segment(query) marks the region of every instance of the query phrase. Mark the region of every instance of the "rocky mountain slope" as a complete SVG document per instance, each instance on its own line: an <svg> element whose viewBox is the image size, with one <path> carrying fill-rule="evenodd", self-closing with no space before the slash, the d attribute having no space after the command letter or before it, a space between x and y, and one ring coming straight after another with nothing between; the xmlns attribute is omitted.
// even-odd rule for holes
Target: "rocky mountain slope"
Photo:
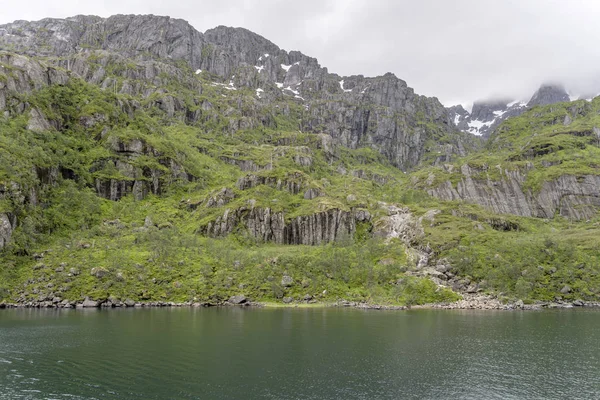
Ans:
<svg viewBox="0 0 600 400"><path fill-rule="evenodd" d="M485 101L476 101L473 105L471 114L460 105L453 106L448 109L450 116L455 124L461 131L488 138L492 133L502 122L508 118L518 116L524 113L528 109L537 105L544 105L570 101L571 99L563 86L556 84L543 84L532 96L528 102L511 99L504 99Z"/></svg>
<svg viewBox="0 0 600 400"><path fill-rule="evenodd" d="M600 97L590 102L583 100L533 108L522 115L505 121L489 139L483 152L474 154L455 166L447 164L438 172L430 171L428 192L441 199L452 200L460 199L483 205L494 212L542 218L553 218L556 214L574 220L594 219L600 206L599 153L600 133L598 114Z"/></svg>
<svg viewBox="0 0 600 400"><path fill-rule="evenodd" d="M270 301L358 301L407 304L456 300L463 293L488 292L526 300L596 300L598 293L598 179L597 105L595 101L538 106L499 125L483 149L473 136L456 128L453 115L434 98L420 96L392 74L371 78L360 76L342 77L328 72L314 59L296 51L285 52L266 39L244 29L220 27L201 33L182 20L152 16L117 16L106 18L79 16L63 20L19 21L0 28L0 299L23 304L69 307L82 303L111 305L145 301L221 302L233 296ZM492 118L501 104L473 108L476 118ZM533 250L529 259L518 249L525 241Z"/></svg>
<svg viewBox="0 0 600 400"><path fill-rule="evenodd" d="M437 99L416 95L407 84L390 73L380 77L368 78L361 76L341 77L320 66L317 60L296 51L286 52L267 40L245 29L220 27L200 33L185 21L166 17L119 15L105 19L86 16L79 16L63 20L50 19L34 22L20 21L0 27L0 46L4 49L26 54L34 54L54 58L56 63L68 71L74 69L79 74L86 72L77 69L84 59L95 50L94 58L117 54L125 58L147 63L156 59L180 61L198 73L212 74L220 78L229 89L248 88L256 91L256 99L268 103L271 99L286 97L304 106L297 127L304 132L327 133L338 143L351 148L366 146L374 147L396 166L404 170L414 167L428 154L440 152L446 155L464 154L464 147L469 138L456 131L446 110ZM148 76L148 65L129 71L126 64L122 82L108 80L103 65L85 78L105 88L113 84L113 91L124 94L138 94L130 81L153 80L154 76Z"/></svg>

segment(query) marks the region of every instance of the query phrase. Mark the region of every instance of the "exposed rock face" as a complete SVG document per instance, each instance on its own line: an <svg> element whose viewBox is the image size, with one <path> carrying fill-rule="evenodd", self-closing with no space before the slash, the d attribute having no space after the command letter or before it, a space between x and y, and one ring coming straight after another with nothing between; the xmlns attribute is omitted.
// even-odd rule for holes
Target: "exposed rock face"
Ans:
<svg viewBox="0 0 600 400"><path fill-rule="evenodd" d="M493 100L489 101L475 101L471 114L459 105L448 108L448 112L454 123L461 131L470 133L477 136L482 136L486 138L495 130L497 126L507 118L520 115L527 110L527 105L523 102L507 100Z"/></svg>
<svg viewBox="0 0 600 400"><path fill-rule="evenodd" d="M134 166L136 158L145 155L159 156L159 153L141 140L135 139L128 142L117 140L113 141L112 145L112 149L116 155L115 159L104 160L104 163L112 163L122 177L110 179L96 179L95 186L98 195L107 199L115 201L128 194L132 193L137 200L142 200L148 193L161 194L162 182L168 174L155 168L143 167L138 167ZM170 178L191 181L195 178L184 171L182 167L172 160L166 160L161 162L170 172ZM106 165L101 163L96 168L100 169Z"/></svg>
<svg viewBox="0 0 600 400"><path fill-rule="evenodd" d="M228 301L229 303L237 305L244 304L248 302L248 300L246 296L242 295L235 295L231 297L230 297Z"/></svg>
<svg viewBox="0 0 600 400"><path fill-rule="evenodd" d="M490 121L494 119L497 115L499 110L505 110L507 106L511 101L510 99L500 99L502 100L482 101L478 101L474 103L471 113L471 118L475 120Z"/></svg>
<svg viewBox="0 0 600 400"><path fill-rule="evenodd" d="M7 213L0 213L0 249L1 249L8 244L11 238L14 227L12 222Z"/></svg>
<svg viewBox="0 0 600 400"><path fill-rule="evenodd" d="M96 308L100 305L98 301L92 300L88 297L87 296L81 305L84 308Z"/></svg>
<svg viewBox="0 0 600 400"><path fill-rule="evenodd" d="M182 20L150 15L143 16L119 15L104 19L98 17L80 15L71 18L63 19L47 18L37 22L18 21L0 27L4 34L0 38L3 44L10 44L15 51L24 52L35 50L37 54L53 55L60 54L72 54L84 48L92 46L119 52L128 51L132 56L139 52L149 53L156 57L163 58L186 59L194 65L199 65L204 40L202 35Z"/></svg>
<svg viewBox="0 0 600 400"><path fill-rule="evenodd" d="M500 181L484 180L473 175L481 175L481 171L475 170L464 164L461 168L462 178L455 187L448 181L434 188L428 189L428 193L443 200L463 200L481 205L497 213L518 215L530 217L553 218L556 214L575 220L585 220L593 217L600 208L600 176L588 175L581 177L565 175L543 184L538 193L524 188L526 174L519 171L503 171L503 177Z"/></svg>
<svg viewBox="0 0 600 400"><path fill-rule="evenodd" d="M289 174L285 179L280 179L275 177L250 174L238 179L236 185L239 190L247 190L260 185L264 185L272 187L278 190L284 190L292 194L298 194L304 186L305 176L301 173Z"/></svg>
<svg viewBox="0 0 600 400"><path fill-rule="evenodd" d="M377 220L374 225L374 235L387 239L397 238L403 241L408 246L412 246L425 235L420 221L412 215L408 209L385 205L388 215Z"/></svg>
<svg viewBox="0 0 600 400"><path fill-rule="evenodd" d="M395 165L404 170L417 166L427 151L462 155L464 142L469 140L455 130L446 110L437 99L416 95L406 83L389 73L381 77L367 78L362 76L340 77L321 67L317 60L296 51L286 52L264 38L245 29L220 27L201 33L183 20L154 16L117 15L105 19L92 16L80 16L64 19L46 19L34 22L20 21L0 26L0 47L11 48L20 53L61 57L57 64L90 82L122 93L149 96L163 81L163 76L176 76L180 81L189 80L190 87L194 87L193 78L184 76L176 68L158 60L184 60L192 68L215 74L237 86L244 86L263 91L259 101L268 102L276 98L289 97L305 105L305 112L300 118L300 127L303 131L329 134L335 142L349 147L370 146L382 153ZM195 106L182 113L186 106L181 100L164 94L156 104L171 117L180 114L188 122L198 121L205 109L204 103L199 111ZM122 82L106 76L106 66L118 62L118 57L136 60L137 66L124 68ZM251 115L230 122L230 130L254 128L256 124L273 125L272 117L257 118ZM436 144L440 137L453 138L445 148L425 148L425 142ZM100 68L91 68L84 55L93 53L102 59ZM303 165L311 160L299 156L298 163Z"/></svg>
<svg viewBox="0 0 600 400"><path fill-rule="evenodd" d="M242 208L234 210L227 209L223 215L200 230L212 237L224 236L240 228L254 238L266 242L274 242L278 244L293 244L316 245L332 242L345 236L352 235L355 231L357 222L369 222L371 218L370 214L364 210L356 210L346 211L335 209L304 216L299 216L286 222L284 212L274 212L269 208Z"/></svg>
<svg viewBox="0 0 600 400"><path fill-rule="evenodd" d="M536 91L528 103L526 107L531 107L537 105L544 105L556 103L561 102L567 102L571 100L565 89L562 85L558 84L544 84Z"/></svg>
<svg viewBox="0 0 600 400"><path fill-rule="evenodd" d="M470 118L470 113L461 105L456 105L447 108L450 117L455 125L462 131L468 131L468 121Z"/></svg>
<svg viewBox="0 0 600 400"><path fill-rule="evenodd" d="M447 108L449 115L453 122L461 131L488 138L495 129L507 118L521 115L529 108L538 105L554 104L560 102L570 101L570 98L563 86L558 84L543 84L533 95L527 103L509 99L496 99L474 102L471 114L460 105L458 105Z"/></svg>
<svg viewBox="0 0 600 400"><path fill-rule="evenodd" d="M228 203L235 198L234 191L229 188L223 188L216 193L208 198L206 202L206 207L220 207Z"/></svg>

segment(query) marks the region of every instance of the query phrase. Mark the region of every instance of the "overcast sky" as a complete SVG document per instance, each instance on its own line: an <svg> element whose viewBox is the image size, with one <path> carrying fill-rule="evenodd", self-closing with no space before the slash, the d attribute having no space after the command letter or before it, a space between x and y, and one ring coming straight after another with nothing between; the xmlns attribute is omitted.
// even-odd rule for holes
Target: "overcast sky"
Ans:
<svg viewBox="0 0 600 400"><path fill-rule="evenodd" d="M371 76L392 72L421 94L438 97L445 105L460 103L466 104L478 99L503 96L526 100L543 81L560 81L572 92L600 91L600 1L592 0L310 0L293 1L273 0L110 0L98 1L54 0L30 0L14 1L0 0L0 24L20 19L37 20L46 17L64 17L80 14L93 14L105 17L114 14L157 14L186 19L201 32L218 25L244 27L260 34L286 50L299 50L318 59L321 65L340 75L361 74Z"/></svg>

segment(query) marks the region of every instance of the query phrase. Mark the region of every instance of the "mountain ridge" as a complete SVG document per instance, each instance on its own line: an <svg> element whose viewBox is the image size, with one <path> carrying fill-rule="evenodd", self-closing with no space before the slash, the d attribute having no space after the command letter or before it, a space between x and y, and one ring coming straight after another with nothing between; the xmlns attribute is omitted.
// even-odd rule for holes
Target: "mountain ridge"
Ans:
<svg viewBox="0 0 600 400"><path fill-rule="evenodd" d="M554 82L547 82L542 84L532 95L528 101L518 100L512 99L508 97L502 98L493 98L475 101L470 112L465 109L462 105L454 105L447 108L451 118L459 130L487 139L498 126L505 120L510 117L515 117L520 115L530 108L539 105L545 105L563 102L570 102L578 100L585 100L590 101L599 94L592 93L579 95L570 95L562 84Z"/></svg>
<svg viewBox="0 0 600 400"><path fill-rule="evenodd" d="M94 48L116 50L138 59L147 59L146 52L153 56L187 61L192 69L213 73L237 85L263 90L260 85L275 84L284 92L302 101L309 101L313 92L331 99L331 95L338 95L354 104L350 107L331 103L325 104L316 117L304 120L301 127L302 131L315 131L324 125L331 135L345 145L352 147L365 140L384 154L396 165L405 170L417 165L422 156L421 149L429 133L416 133L416 142L402 135L396 138L389 136L389 130L404 131L393 119L385 122L384 130L369 132L369 127L375 127L368 122L372 114L361 109L360 103L370 102L404 115L398 117L413 120L402 123L406 125L415 125L419 118L432 119L443 131L434 134L454 136L453 142L470 140L454 128L443 106L437 99L416 95L406 82L389 73L380 77L366 78L361 76L341 77L320 66L317 60L296 51L286 52L264 38L244 29L221 27L207 30L205 35L199 32L186 22L165 17L128 15L105 18L81 16L66 20L50 20L1 26L12 36L0 36L0 42L6 47L12 46L15 50L25 52L29 46L46 46L47 54L68 54L74 54ZM320 116L330 113L344 115L343 127L340 135L340 123ZM96 24L81 28L71 25L91 18ZM452 144L451 153L460 153L463 144ZM131 28L137 33L119 40ZM25 38L13 36L19 29ZM75 36L69 48L69 35ZM448 154L448 148L443 148L443 152ZM189 38L183 36L183 32L189 34ZM259 41L258 49L253 45ZM163 39L170 45L162 44ZM375 118L380 118L375 110ZM42 30L42 35L35 33ZM237 67L237 75L233 72Z"/></svg>

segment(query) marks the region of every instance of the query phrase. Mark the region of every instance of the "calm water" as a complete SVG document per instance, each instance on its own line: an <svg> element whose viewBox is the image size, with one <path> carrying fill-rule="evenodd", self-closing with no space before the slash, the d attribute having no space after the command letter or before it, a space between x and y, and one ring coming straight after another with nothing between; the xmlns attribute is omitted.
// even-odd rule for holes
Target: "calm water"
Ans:
<svg viewBox="0 0 600 400"><path fill-rule="evenodd" d="M418 311L402 312L366 311L347 309L228 309L35 310L4 310L0 312L0 399L366 399L600 399L600 311L575 310L532 312Z"/></svg>

